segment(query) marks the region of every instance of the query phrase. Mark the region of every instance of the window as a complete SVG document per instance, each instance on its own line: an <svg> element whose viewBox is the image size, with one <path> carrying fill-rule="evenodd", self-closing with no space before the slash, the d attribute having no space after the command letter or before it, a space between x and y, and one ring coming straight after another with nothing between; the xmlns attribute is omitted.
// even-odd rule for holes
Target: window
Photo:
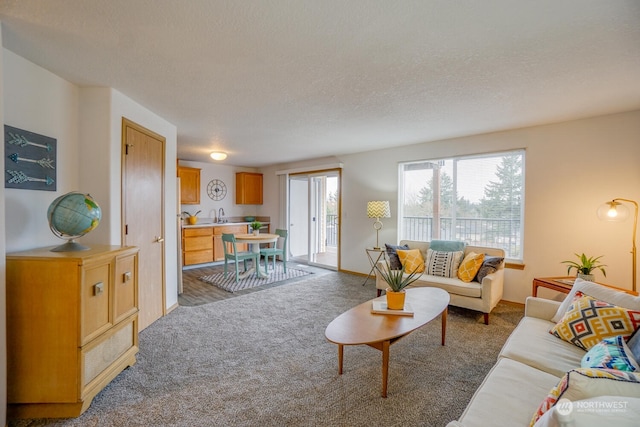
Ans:
<svg viewBox="0 0 640 427"><path fill-rule="evenodd" d="M430 241L436 239L465 241L468 245L498 247L505 250L507 258L521 260L522 256L522 240L524 197L524 150L433 160L409 162L400 164L399 196L400 210L400 239Z"/></svg>

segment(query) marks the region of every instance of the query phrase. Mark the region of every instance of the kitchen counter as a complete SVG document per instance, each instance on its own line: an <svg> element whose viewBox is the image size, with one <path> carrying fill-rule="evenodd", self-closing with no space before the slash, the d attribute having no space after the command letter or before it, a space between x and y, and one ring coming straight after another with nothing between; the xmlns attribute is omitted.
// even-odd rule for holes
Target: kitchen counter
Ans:
<svg viewBox="0 0 640 427"><path fill-rule="evenodd" d="M182 227L185 228L213 227L222 226L245 225L251 224L251 222L245 222L247 221L239 222L233 222L219 223L211 221L203 220L199 220L197 224L193 225L190 225L183 222ZM268 222L264 222L260 222L265 226L271 224Z"/></svg>

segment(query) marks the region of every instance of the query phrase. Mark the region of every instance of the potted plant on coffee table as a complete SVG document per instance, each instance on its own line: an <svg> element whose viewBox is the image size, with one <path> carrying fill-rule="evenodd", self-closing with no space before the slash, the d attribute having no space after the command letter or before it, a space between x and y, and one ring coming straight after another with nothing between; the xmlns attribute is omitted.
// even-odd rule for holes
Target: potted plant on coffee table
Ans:
<svg viewBox="0 0 640 427"><path fill-rule="evenodd" d="M413 271L409 273L406 273L406 268L404 264L401 269L393 270L390 267L388 260L385 259L385 268L379 268L376 264L376 269L384 280L389 286L386 290L387 306L388 310L400 310L404 309L405 293L405 288L418 279L421 275L417 268Z"/></svg>
<svg viewBox="0 0 640 427"><path fill-rule="evenodd" d="M571 270L575 268L577 272L577 277L584 280L593 281L595 276L592 274L592 270L599 269L606 278L606 272L604 268L607 266L598 262L598 260L603 256L591 257L587 257L584 253L579 256L576 252L576 257L578 257L578 262L569 260L561 262L568 265L567 274L570 274Z"/></svg>

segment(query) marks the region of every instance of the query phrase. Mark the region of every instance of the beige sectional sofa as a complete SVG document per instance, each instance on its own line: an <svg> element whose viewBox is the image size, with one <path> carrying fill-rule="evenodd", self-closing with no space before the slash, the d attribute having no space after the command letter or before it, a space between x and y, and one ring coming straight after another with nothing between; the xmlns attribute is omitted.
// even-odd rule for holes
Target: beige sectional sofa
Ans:
<svg viewBox="0 0 640 427"><path fill-rule="evenodd" d="M504 272L504 261L496 271L486 276L481 283L473 281L467 283L457 278L451 278L422 274L418 280L409 287L438 287L450 293L450 305L478 311L484 313L484 323L489 325L489 314L502 298L503 294ZM476 246L465 246L464 255L473 252L504 258L505 254L502 249ZM427 259L427 252L431 243L422 241L401 240L400 245L406 245L411 249L420 249L424 259ZM379 296L388 286L376 269L376 286ZM378 267L382 269L386 268L384 262L379 262Z"/></svg>
<svg viewBox="0 0 640 427"><path fill-rule="evenodd" d="M474 395L459 420L450 422L447 427L528 426L541 403L567 372L581 367L581 361L586 351L549 333L555 322L560 302L532 297L526 300L525 315L503 346L496 363ZM598 378L584 386L572 389L570 383L563 397L570 396L574 406L569 416L574 417L572 425L579 426L603 425L622 426L640 425L640 382L630 385L620 381L611 381L611 392L607 382ZM615 301L610 301L612 290L589 282L574 285L586 294L625 308L640 310L640 298L616 291ZM559 426L559 416L554 406L538 420L536 426ZM615 386L622 383L626 388L619 390Z"/></svg>

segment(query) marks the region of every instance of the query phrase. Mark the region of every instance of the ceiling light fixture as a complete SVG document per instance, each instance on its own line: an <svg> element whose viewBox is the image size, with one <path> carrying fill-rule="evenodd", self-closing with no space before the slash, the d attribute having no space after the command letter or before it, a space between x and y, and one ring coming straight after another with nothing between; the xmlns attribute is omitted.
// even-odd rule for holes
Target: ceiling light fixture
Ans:
<svg viewBox="0 0 640 427"><path fill-rule="evenodd" d="M227 154L224 152L212 152L210 155L212 159L219 161L223 160L227 158Z"/></svg>

